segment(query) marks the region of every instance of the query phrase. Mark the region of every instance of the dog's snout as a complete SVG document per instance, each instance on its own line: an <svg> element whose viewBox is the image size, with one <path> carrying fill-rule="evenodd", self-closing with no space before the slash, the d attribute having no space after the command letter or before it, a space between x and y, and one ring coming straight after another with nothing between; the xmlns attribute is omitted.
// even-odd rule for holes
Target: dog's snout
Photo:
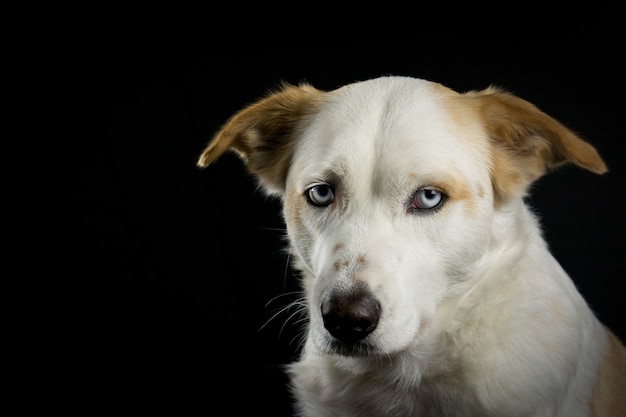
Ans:
<svg viewBox="0 0 626 417"><path fill-rule="evenodd" d="M381 309L380 303L368 289L364 286L358 286L347 292L334 292L322 302L321 309L324 325L330 334L341 341L350 343L362 340L376 328L380 317Z"/></svg>

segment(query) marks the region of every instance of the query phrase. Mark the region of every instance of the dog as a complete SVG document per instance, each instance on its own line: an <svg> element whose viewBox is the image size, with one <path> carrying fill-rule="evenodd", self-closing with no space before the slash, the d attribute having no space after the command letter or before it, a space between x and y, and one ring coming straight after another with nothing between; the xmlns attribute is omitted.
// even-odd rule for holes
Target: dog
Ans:
<svg viewBox="0 0 626 417"><path fill-rule="evenodd" d="M279 197L294 269L300 272L307 322L304 342L297 362L286 365L296 414L304 417L503 416L626 416L626 350L622 342L597 318L548 248L536 215L525 200L535 179L568 163L601 175L608 169L594 147L533 104L498 86L460 93L433 81L403 76L385 76L350 83L331 91L322 91L307 83L284 83L233 115L206 145L196 163L202 169L226 152L236 152L266 195Z"/></svg>

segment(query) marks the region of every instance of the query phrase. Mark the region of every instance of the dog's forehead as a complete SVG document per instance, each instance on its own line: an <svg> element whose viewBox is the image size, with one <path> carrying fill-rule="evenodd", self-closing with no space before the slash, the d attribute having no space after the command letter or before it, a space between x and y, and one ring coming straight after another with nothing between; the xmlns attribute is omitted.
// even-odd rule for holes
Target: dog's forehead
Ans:
<svg viewBox="0 0 626 417"><path fill-rule="evenodd" d="M340 177L369 178L369 183L375 178L399 176L428 177L454 170L464 173L471 172L484 160L485 149L476 148L468 139L475 127L462 126L460 114L451 104L459 94L436 83L418 79L399 77L387 77L353 84L331 92L317 116L303 132L294 153L293 168L304 187L308 181L322 180L326 173L332 173ZM467 154L476 156L478 161L468 158Z"/></svg>

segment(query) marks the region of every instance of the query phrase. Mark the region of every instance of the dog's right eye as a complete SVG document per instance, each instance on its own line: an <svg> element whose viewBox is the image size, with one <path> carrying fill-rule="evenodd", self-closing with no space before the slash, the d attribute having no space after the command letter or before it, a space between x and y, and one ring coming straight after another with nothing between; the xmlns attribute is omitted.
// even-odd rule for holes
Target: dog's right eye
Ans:
<svg viewBox="0 0 626 417"><path fill-rule="evenodd" d="M306 192L306 197L309 204L319 207L325 207L329 205L333 202L334 198L334 191L329 185L325 184L321 184L310 187Z"/></svg>

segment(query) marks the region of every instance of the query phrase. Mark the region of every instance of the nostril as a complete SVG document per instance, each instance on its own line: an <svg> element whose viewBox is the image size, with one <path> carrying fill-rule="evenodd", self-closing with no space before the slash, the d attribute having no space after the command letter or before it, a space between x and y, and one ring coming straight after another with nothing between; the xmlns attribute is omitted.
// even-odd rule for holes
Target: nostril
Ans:
<svg viewBox="0 0 626 417"><path fill-rule="evenodd" d="M332 336L345 342L355 342L364 338L376 328L380 317L381 309L380 303L369 290L365 286L361 285L348 292L337 292L333 293L322 302L321 311L325 327Z"/></svg>

